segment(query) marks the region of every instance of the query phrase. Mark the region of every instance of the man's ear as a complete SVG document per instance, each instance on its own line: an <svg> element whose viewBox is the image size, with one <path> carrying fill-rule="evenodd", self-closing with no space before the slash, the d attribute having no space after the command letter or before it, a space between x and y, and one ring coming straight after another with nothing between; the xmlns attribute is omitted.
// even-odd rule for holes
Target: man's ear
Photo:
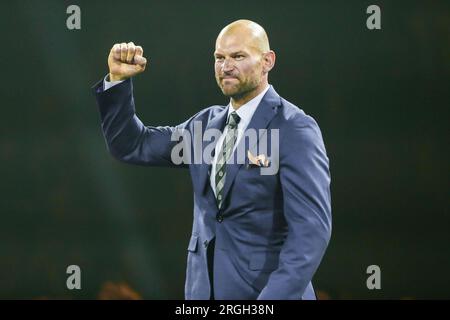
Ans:
<svg viewBox="0 0 450 320"><path fill-rule="evenodd" d="M276 55L274 51L271 50L263 54L263 71L264 73L268 73L274 66L275 65Z"/></svg>

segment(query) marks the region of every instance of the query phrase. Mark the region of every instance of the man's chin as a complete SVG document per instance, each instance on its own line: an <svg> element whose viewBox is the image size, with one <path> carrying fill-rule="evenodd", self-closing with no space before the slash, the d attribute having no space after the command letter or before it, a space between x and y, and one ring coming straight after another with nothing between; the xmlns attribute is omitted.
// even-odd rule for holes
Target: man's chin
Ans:
<svg viewBox="0 0 450 320"><path fill-rule="evenodd" d="M224 96L228 97L232 97L238 94L239 92L239 90L228 88L226 88L222 87L221 90Z"/></svg>

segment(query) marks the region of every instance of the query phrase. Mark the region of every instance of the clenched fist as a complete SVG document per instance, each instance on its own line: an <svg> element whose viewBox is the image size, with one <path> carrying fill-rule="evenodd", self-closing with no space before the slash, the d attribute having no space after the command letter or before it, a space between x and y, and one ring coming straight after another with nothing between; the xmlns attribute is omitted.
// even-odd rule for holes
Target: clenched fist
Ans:
<svg viewBox="0 0 450 320"><path fill-rule="evenodd" d="M109 55L108 59L108 63L110 75L110 80L113 81L124 80L128 78L132 77L144 71L146 66L147 60L143 56L143 49L141 46L137 46L132 42L127 43L115 44L112 48Z"/></svg>

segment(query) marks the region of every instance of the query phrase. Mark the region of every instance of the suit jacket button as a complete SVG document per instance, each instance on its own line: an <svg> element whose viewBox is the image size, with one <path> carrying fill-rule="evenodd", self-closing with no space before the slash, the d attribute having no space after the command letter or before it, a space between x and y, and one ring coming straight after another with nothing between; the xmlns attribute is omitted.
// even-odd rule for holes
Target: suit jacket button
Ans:
<svg viewBox="0 0 450 320"><path fill-rule="evenodd" d="M203 244L206 249L208 245L208 241L206 239Z"/></svg>
<svg viewBox="0 0 450 320"><path fill-rule="evenodd" d="M219 223L223 222L223 220L224 218L222 214L218 214L216 218Z"/></svg>

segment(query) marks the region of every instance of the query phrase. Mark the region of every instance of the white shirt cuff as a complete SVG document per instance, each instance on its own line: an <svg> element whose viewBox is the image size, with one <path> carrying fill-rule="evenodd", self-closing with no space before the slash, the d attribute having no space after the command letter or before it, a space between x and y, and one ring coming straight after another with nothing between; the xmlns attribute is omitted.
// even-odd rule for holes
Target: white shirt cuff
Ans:
<svg viewBox="0 0 450 320"><path fill-rule="evenodd" d="M110 74L106 75L104 79L103 86L104 91L105 91L118 84L126 80L113 81L109 81L106 79L109 79L109 75Z"/></svg>

